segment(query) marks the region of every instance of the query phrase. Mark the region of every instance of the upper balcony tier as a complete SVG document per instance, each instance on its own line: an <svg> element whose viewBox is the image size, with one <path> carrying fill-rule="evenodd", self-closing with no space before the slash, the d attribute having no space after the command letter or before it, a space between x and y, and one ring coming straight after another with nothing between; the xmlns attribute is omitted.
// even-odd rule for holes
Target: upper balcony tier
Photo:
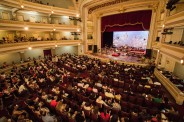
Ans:
<svg viewBox="0 0 184 122"><path fill-rule="evenodd" d="M0 3L1 4L3 5L12 7L26 10L31 11L36 11L42 13L50 14L61 15L72 16L76 16L76 14L79 14L79 11L77 10L68 9L56 7L46 5L42 4L35 3L27 1L22 1L22 2L19 0L1 0ZM25 7L21 8L21 6L22 5ZM53 14L52 12L53 10Z"/></svg>
<svg viewBox="0 0 184 122"><path fill-rule="evenodd" d="M170 16L166 18L165 26L168 27L179 27L184 26L184 11L180 11L182 12L179 12Z"/></svg>
<svg viewBox="0 0 184 122"><path fill-rule="evenodd" d="M38 23L28 22L15 21L9 20L0 20L0 26L1 30L24 30L24 27L28 27L31 32L31 30L46 31L53 31L53 29L56 29L56 31L74 31L74 32L78 30L76 29L80 29L80 27L75 25L69 25L53 24Z"/></svg>
<svg viewBox="0 0 184 122"><path fill-rule="evenodd" d="M30 47L33 48L53 48L57 46L60 47L58 46L69 45L78 45L82 43L82 41L80 40L54 40L50 41L41 41L29 42L13 43L4 44L0 44L0 54L3 54L9 52L7 53L14 52L18 52L26 50Z"/></svg>
<svg viewBox="0 0 184 122"><path fill-rule="evenodd" d="M153 50L154 49L160 50L160 52L170 56L174 58L176 58L174 59L181 61L179 60L184 58L184 46L181 46L176 44L162 43L158 43L152 46Z"/></svg>

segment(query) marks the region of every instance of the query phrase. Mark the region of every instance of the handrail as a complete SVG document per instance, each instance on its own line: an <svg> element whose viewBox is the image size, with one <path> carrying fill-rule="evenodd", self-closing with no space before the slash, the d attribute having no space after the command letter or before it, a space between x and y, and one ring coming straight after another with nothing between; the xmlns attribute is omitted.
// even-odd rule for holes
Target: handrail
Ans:
<svg viewBox="0 0 184 122"><path fill-rule="evenodd" d="M164 86L173 97L175 100L177 104L182 105L184 100L184 96L183 92L179 89L167 78L157 69L155 67L154 75L155 73L155 75L162 84L163 86L164 84Z"/></svg>

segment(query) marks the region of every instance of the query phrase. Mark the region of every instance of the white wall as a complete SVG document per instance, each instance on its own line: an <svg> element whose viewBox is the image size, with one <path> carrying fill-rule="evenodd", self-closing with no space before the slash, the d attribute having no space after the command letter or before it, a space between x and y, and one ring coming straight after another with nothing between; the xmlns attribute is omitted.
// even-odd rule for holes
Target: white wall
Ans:
<svg viewBox="0 0 184 122"><path fill-rule="evenodd" d="M16 63L20 63L20 56L18 52L17 53L13 53L1 54L0 57L0 65L4 64L3 63L3 62L7 62L7 64L12 64L12 60L13 61Z"/></svg>
<svg viewBox="0 0 184 122"><path fill-rule="evenodd" d="M171 38L172 36L170 34L166 34L165 42L169 42L172 41Z"/></svg>
<svg viewBox="0 0 184 122"><path fill-rule="evenodd" d="M164 54L162 54L161 63L161 67L165 68L165 70L172 72L174 71L175 63L176 63L176 59L173 58Z"/></svg>
<svg viewBox="0 0 184 122"><path fill-rule="evenodd" d="M177 42L181 41L183 32L183 29L175 29L174 28L173 33L171 37L172 44L173 42Z"/></svg>
<svg viewBox="0 0 184 122"><path fill-rule="evenodd" d="M174 73L173 71L174 75L175 75L182 79L184 79L184 65L182 65L179 63L177 61L174 69Z"/></svg>
<svg viewBox="0 0 184 122"><path fill-rule="evenodd" d="M29 56L32 60L33 57L37 59L38 59L39 56L44 57L43 49L34 49L34 48L31 50L26 50L24 53L25 58L26 60Z"/></svg>
<svg viewBox="0 0 184 122"><path fill-rule="evenodd" d="M78 46L63 46L55 48L56 54L56 55L60 55L64 53L78 54Z"/></svg>

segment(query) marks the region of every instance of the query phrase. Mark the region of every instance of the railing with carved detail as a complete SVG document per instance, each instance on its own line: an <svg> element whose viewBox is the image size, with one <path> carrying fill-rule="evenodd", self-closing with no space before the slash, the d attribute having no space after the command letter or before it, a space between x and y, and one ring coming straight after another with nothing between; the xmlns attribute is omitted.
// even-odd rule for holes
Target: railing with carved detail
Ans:
<svg viewBox="0 0 184 122"><path fill-rule="evenodd" d="M167 78L157 69L155 69L154 73L155 75L168 91L173 97L175 100L177 104L182 105L184 100L184 93L179 89Z"/></svg>

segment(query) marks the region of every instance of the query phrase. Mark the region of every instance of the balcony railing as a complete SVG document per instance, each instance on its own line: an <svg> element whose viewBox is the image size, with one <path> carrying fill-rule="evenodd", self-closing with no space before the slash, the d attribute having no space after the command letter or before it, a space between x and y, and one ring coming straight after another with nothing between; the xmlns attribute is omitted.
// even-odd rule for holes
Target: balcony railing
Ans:
<svg viewBox="0 0 184 122"><path fill-rule="evenodd" d="M182 12L179 12L170 16L166 18L165 26L168 27L173 27L184 26L184 11L180 11Z"/></svg>
<svg viewBox="0 0 184 122"><path fill-rule="evenodd" d="M39 23L27 22L16 21L10 20L0 20L0 24L1 30L11 30L15 29L18 30L22 30L26 25L27 27L28 25L29 29L35 29L45 31L53 31L54 27L57 31L78 31L76 30L80 28L81 27L74 25L68 25L52 24Z"/></svg>
<svg viewBox="0 0 184 122"><path fill-rule="evenodd" d="M82 43L82 41L80 40L54 40L52 41L43 41L27 42L13 43L1 44L0 47L0 53L13 52L26 50L30 47L34 48L32 49L37 48L49 48L56 47L56 44L59 48L59 46L68 45L77 45Z"/></svg>
<svg viewBox="0 0 184 122"><path fill-rule="evenodd" d="M181 46L177 46L173 44L173 45L165 43L161 43L160 52L168 55L178 60L181 60L184 56L184 48Z"/></svg>
<svg viewBox="0 0 184 122"><path fill-rule="evenodd" d="M24 5L24 9L23 7L24 10L35 11L48 14L51 13L52 9L53 10L55 15L60 15L73 16L77 16L75 15L79 13L79 11L75 10L68 9L56 7L46 5L40 4L35 3L27 1L23 1L22 3L19 1L21 0L4 0L0 2L3 5L9 6L14 8L18 8L22 9L21 7L21 3L23 5Z"/></svg>
<svg viewBox="0 0 184 122"><path fill-rule="evenodd" d="M184 100L184 93L179 89L167 78L158 70L156 68L154 72L155 75L164 86L169 92L173 97L175 100L177 104L182 105Z"/></svg>

